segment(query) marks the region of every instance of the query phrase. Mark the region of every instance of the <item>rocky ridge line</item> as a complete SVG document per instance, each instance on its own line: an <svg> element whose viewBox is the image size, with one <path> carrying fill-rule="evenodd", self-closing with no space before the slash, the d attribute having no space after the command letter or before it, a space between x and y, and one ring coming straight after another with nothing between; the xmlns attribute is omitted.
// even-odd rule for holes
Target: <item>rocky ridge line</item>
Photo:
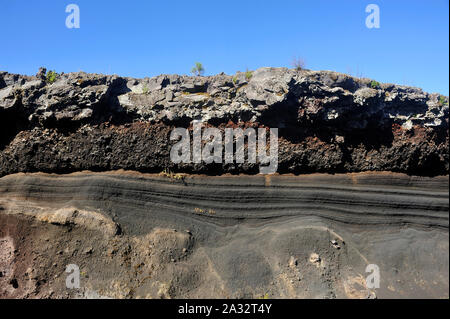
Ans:
<svg viewBox="0 0 450 319"><path fill-rule="evenodd" d="M169 134L174 127L190 127L193 120L202 120L206 125L220 127L279 127L279 173L383 171L403 172L414 175L448 175L448 98L438 94L429 94L417 88L375 82L369 79L357 79L344 74L328 71L293 70L284 68L261 68L250 74L240 72L233 76L222 74L205 77L162 75L152 78L136 79L111 75L88 74L83 72L60 74L54 83L47 83L43 69L35 77L0 72L0 176L18 172L68 172L86 169L97 170L126 169L154 172L165 168L192 173L256 173L258 166L253 164L220 165L172 164L169 158L170 145Z"/></svg>

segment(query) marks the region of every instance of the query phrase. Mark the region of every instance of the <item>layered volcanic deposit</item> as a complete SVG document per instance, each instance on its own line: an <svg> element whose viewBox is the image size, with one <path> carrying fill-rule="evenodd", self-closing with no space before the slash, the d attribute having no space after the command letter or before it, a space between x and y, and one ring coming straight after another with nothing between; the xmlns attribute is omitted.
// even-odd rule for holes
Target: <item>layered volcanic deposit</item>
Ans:
<svg viewBox="0 0 450 319"><path fill-rule="evenodd" d="M0 298L449 298L449 172L448 97L424 92L420 89L355 78L337 72L263 68L250 73L196 77L165 75L142 79L81 73L59 74L54 83L47 82L43 68L35 77L0 72ZM177 141L170 138L174 128L186 129L192 135L198 121L206 128L227 129L278 129L277 141L268 140L267 150L277 144L277 174L259 175L260 161L198 163L193 159L175 163L170 152ZM79 269L79 288L68 285L68 264ZM247 154L252 145L247 138L243 147Z"/></svg>

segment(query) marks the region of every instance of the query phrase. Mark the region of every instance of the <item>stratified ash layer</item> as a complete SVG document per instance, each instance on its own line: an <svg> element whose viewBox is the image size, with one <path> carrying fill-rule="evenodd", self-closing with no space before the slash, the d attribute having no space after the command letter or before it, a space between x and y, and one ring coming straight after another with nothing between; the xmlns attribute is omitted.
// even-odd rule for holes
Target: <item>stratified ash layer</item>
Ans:
<svg viewBox="0 0 450 319"><path fill-rule="evenodd" d="M261 68L251 74L239 73L235 77L222 74L208 77L193 77L173 75L162 75L152 78L138 79L82 73L61 74L55 83L47 84L42 71L33 77L0 72L0 176L18 172L72 172L86 169L100 171L123 169L145 172L159 172L164 169L181 172L217 174L228 173L258 173L258 164L173 164L168 157L172 143L169 138L173 127L191 127L193 120L202 120L207 126L224 127L270 127L279 129L279 173L289 173L385 171L401 172L413 175L432 176L448 174L448 98L437 94L428 94L417 88L378 83L367 79L356 79L340 73L325 71L298 71L281 68Z"/></svg>
<svg viewBox="0 0 450 319"><path fill-rule="evenodd" d="M448 192L448 177L415 177L391 173L317 174L302 176L184 176L180 179L134 172L82 173L66 175L46 174L16 174L0 178L0 230L1 260L0 297L55 298L77 297L160 298L281 298L430 298L448 298L449 281ZM81 288L77 290L66 289L64 268L69 264L79 265L81 273ZM378 265L381 279L379 289L370 289L366 281L368 264Z"/></svg>

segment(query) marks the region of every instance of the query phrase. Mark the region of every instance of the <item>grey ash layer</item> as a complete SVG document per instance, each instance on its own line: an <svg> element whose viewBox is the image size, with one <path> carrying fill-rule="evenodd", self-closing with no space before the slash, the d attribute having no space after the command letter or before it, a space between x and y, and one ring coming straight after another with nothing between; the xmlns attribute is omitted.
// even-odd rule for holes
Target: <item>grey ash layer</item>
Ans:
<svg viewBox="0 0 450 319"><path fill-rule="evenodd" d="M139 79L83 73L60 74L54 84L46 83L43 71L34 76L0 73L0 175L22 172L44 171L49 172L71 172L86 169L103 171L121 169L158 172L165 168L191 173L256 173L258 165L174 165L169 158L170 143L169 134L173 127L189 127L193 120L201 120L212 126L254 126L279 128L279 173L390 171L432 176L448 174L448 97L424 92L420 89L354 78L340 73L326 71L292 70L284 68L262 68L253 72L251 77L242 72L230 77L224 74L206 77L194 77L174 75L162 75L152 78Z"/></svg>
<svg viewBox="0 0 450 319"><path fill-rule="evenodd" d="M394 173L318 174L298 176L202 176L187 177L181 180L132 172L109 172L105 173L43 174L16 174L0 178L0 245L15 258L5 267L15 267L0 282L0 297L59 298L75 297L166 298L322 298L448 298L449 279L448 194L448 177L415 177ZM65 288L64 266L69 263L79 264L83 272L82 289L72 291ZM365 281L367 264L379 265L381 280L379 289L369 289ZM7 282L14 277L20 287L14 290Z"/></svg>

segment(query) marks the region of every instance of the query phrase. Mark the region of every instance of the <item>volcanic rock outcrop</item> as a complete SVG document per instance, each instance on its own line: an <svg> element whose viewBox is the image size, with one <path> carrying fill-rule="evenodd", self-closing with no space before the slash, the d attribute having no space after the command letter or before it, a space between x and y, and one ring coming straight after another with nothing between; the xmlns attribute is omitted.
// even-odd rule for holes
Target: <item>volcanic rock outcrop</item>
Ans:
<svg viewBox="0 0 450 319"><path fill-rule="evenodd" d="M33 77L0 72L0 176L18 172L70 172L82 170L109 170L124 169L145 172L159 172L164 169L197 173L258 173L258 166L252 163L199 165L195 164L175 164L170 161L170 132L175 127L192 127L192 120L202 120L205 125L219 127L271 127L279 129L278 173L286 173L391 171L417 175L432 176L448 174L448 98L437 94L428 94L419 89L354 78L336 72L320 71L298 71L281 68L261 68L251 74L239 73L233 77L224 74L208 77L193 77L174 75L161 75L153 78L137 79L82 73L61 74L51 85L40 75Z"/></svg>
<svg viewBox="0 0 450 319"><path fill-rule="evenodd" d="M252 72L202 77L166 75L142 79L82 73L58 74L54 81L46 78L44 68L34 77L0 72L0 298L394 298L449 298L449 179L448 97L424 92L420 89L355 78L337 72L262 68ZM278 128L278 175L258 175L260 163L174 163L169 156L173 143L169 137L174 128L192 129L196 119L206 127L225 128ZM76 265L80 271L80 288L67 288L67 265ZM374 268L379 270L380 286L368 285L367 277Z"/></svg>

